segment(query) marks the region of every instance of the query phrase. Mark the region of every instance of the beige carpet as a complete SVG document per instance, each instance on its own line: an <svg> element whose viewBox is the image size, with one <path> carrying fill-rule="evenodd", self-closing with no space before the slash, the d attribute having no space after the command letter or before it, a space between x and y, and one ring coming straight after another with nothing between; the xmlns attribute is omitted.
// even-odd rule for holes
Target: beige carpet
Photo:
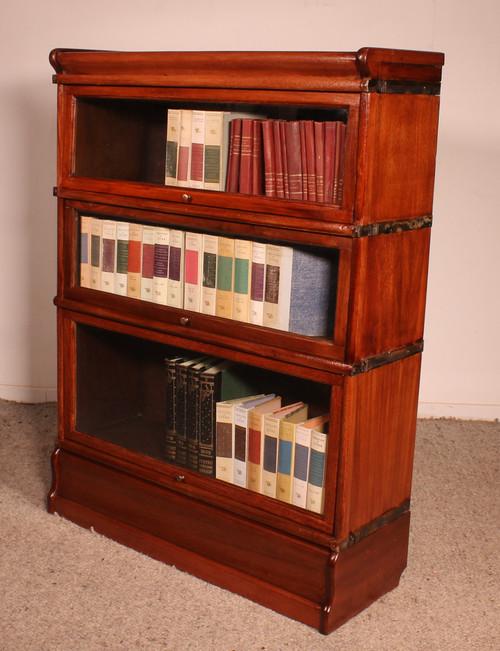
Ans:
<svg viewBox="0 0 500 651"><path fill-rule="evenodd" d="M56 431L55 404L21 405L0 400L0 651L30 651L119 649L256 651L265 650L438 650L500 649L499 576L499 423L440 420L418 421L409 563L398 588L326 638L314 630L155 561L46 512L44 500L50 484L49 459Z"/></svg>

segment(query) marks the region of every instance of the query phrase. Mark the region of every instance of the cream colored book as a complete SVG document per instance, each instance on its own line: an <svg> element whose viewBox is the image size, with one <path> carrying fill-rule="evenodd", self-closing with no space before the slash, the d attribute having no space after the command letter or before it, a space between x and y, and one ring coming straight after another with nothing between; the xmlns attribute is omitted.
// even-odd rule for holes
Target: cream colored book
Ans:
<svg viewBox="0 0 500 651"><path fill-rule="evenodd" d="M153 301L154 256L155 242L155 227L150 225L144 225L143 228L142 247L141 284L141 300L149 301Z"/></svg>
<svg viewBox="0 0 500 651"><path fill-rule="evenodd" d="M168 270L170 235L170 229L166 227L156 226L155 231L154 267L153 272L153 302L163 305L167 305L167 292Z"/></svg>
<svg viewBox="0 0 500 651"><path fill-rule="evenodd" d="M115 293L116 257L116 229L117 225L115 220L106 220L102 220L102 248L101 277L101 290L111 293Z"/></svg>
<svg viewBox="0 0 500 651"><path fill-rule="evenodd" d="M129 223L118 221L116 233L117 240L116 257L115 293L123 296L127 296L128 274L128 260L129 238Z"/></svg>
<svg viewBox="0 0 500 651"><path fill-rule="evenodd" d="M248 440L247 463L247 488L255 492L261 493L262 487L263 445L264 414L275 411L281 407L281 397L277 397L262 405L251 409L248 415Z"/></svg>
<svg viewBox="0 0 500 651"><path fill-rule="evenodd" d="M129 248L128 261L127 296L138 299L142 298L141 297L142 269L142 241L143 225L138 223L130 223L129 230Z"/></svg>
<svg viewBox="0 0 500 651"><path fill-rule="evenodd" d="M178 109L169 108L167 112L167 130L166 155L165 185L177 186L177 172L179 147L180 125L181 111Z"/></svg>
<svg viewBox="0 0 500 651"><path fill-rule="evenodd" d="M89 216L81 215L80 220L80 286L89 288L91 286L90 275L90 247L91 235L90 231L91 217Z"/></svg>
<svg viewBox="0 0 500 651"><path fill-rule="evenodd" d="M167 305L178 308L182 308L184 304L184 263L185 241L185 235L184 231L177 229L170 229L170 241L167 288Z"/></svg>
<svg viewBox="0 0 500 651"><path fill-rule="evenodd" d="M310 457L312 430L316 428L320 431L325 431L328 426L329 415L324 415L310 419L296 427L295 436L295 452L293 478L292 504L304 508L307 506L307 496L309 472Z"/></svg>
<svg viewBox="0 0 500 651"><path fill-rule="evenodd" d="M186 232L185 237L184 270L184 308L193 311L199 312L201 307L201 298L203 267L203 235L200 233L190 232Z"/></svg>
<svg viewBox="0 0 500 651"><path fill-rule="evenodd" d="M216 296L216 316L232 319L233 314L233 294L234 272L234 239L225 237L218 237L217 269Z"/></svg>
<svg viewBox="0 0 500 651"><path fill-rule="evenodd" d="M300 402L282 408L264 416L263 441L263 452L262 485L261 492L268 497L276 498L277 494L278 443L279 444L280 429L285 421L297 423L306 420L308 407L304 403Z"/></svg>
<svg viewBox="0 0 500 651"><path fill-rule="evenodd" d="M91 255L90 260L90 285L92 289L99 290L101 289L102 253L102 224L103 220L98 218L91 218L90 228L91 238L90 251Z"/></svg>
<svg viewBox="0 0 500 651"><path fill-rule="evenodd" d="M236 239L234 243L234 266L233 319L244 322L249 322L250 314L250 270L252 251L252 242L248 240Z"/></svg>
<svg viewBox="0 0 500 651"><path fill-rule="evenodd" d="M201 301L201 312L210 315L215 316L216 312L216 292L217 270L218 236L210 234L203 234L203 259L202 278Z"/></svg>

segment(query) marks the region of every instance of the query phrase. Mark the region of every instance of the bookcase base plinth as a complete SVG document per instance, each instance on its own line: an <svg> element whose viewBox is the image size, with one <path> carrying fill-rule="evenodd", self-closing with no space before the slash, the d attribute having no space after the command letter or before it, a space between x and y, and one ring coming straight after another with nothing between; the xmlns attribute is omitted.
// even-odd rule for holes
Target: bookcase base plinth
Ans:
<svg viewBox="0 0 500 651"><path fill-rule="evenodd" d="M160 561L233 592L327 634L357 614L385 593L396 587L406 564L409 524L408 512L343 551L337 552L255 523L207 504L197 504L187 497L82 456L58 449L54 456L55 483L48 502L50 511Z"/></svg>

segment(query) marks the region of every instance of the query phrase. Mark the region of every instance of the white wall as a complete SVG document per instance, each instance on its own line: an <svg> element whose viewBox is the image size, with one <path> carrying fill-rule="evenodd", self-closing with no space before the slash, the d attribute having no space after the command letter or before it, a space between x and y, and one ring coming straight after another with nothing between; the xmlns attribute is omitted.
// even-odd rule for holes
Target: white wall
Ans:
<svg viewBox="0 0 500 651"><path fill-rule="evenodd" d="M500 220L495 216L500 203L498 90L499 40L496 33L500 12L497 0L300 0L253 0L249 4L230 0L137 0L52 0L49 4L31 0L3 3L0 19L0 124L2 129L0 203L0 397L23 401L55 399L56 368L55 311L51 301L55 292L56 206L50 191L55 183L55 93L47 57L53 47L162 50L355 50L365 45L445 51L443 88L424 355L419 415L493 419L500 416L499 346L496 341L500 324L498 285Z"/></svg>

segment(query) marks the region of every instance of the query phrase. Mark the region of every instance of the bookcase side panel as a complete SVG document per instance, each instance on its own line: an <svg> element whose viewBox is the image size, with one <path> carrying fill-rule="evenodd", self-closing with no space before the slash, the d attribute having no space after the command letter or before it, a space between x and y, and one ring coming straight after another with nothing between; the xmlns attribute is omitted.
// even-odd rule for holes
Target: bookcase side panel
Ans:
<svg viewBox="0 0 500 651"><path fill-rule="evenodd" d="M431 228L363 238L354 241L354 272L351 277L351 293L352 297L350 327L348 331L347 360L355 361L396 349L421 340L423 335L430 237Z"/></svg>
<svg viewBox="0 0 500 651"><path fill-rule="evenodd" d="M416 425L421 356L418 354L407 358L346 379L343 410L343 424L341 446L335 535L341 539L410 499Z"/></svg>
<svg viewBox="0 0 500 651"><path fill-rule="evenodd" d="M355 221L361 223L408 219L432 214L439 103L439 96L383 94L370 93L362 95L362 100L358 154L358 181L355 208Z"/></svg>

